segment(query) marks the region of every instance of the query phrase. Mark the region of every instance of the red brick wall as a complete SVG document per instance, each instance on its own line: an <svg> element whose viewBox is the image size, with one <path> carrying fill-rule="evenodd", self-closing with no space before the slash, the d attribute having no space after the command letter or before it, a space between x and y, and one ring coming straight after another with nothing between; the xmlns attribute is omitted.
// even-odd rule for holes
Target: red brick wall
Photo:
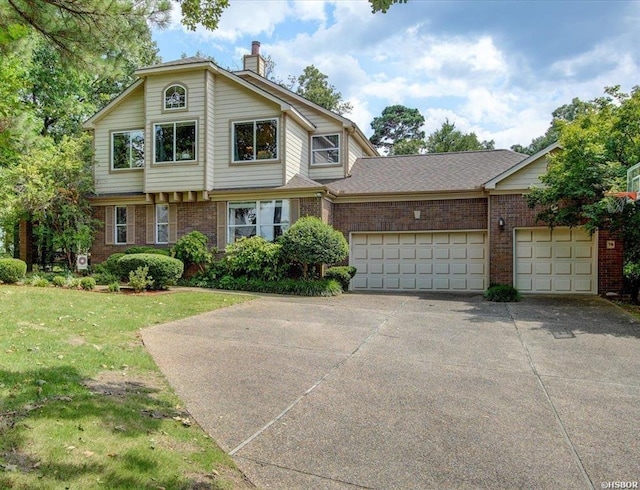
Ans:
<svg viewBox="0 0 640 490"><path fill-rule="evenodd" d="M300 201L299 217L312 216L316 216L322 218L323 214L322 211L322 204L321 202L322 198L314 197L310 197L308 198L301 198Z"/></svg>
<svg viewBox="0 0 640 490"><path fill-rule="evenodd" d="M211 201L204 202L177 203L178 238L194 230L200 231L208 237L210 246L214 246L216 242L216 203ZM106 245L104 227L102 225L96 234L91 251L91 264L101 263L113 253L122 252L134 244L120 245ZM135 220L135 246L146 246L146 205L136 205ZM97 206L93 208L95 218L104 224L105 214L105 206ZM168 245L152 245L158 248L168 248Z"/></svg>
<svg viewBox="0 0 640 490"><path fill-rule="evenodd" d="M537 211L528 207L525 198L521 195L497 195L491 197L490 214L490 241L489 245L490 263L490 283L513 284L513 248L514 228L544 226L544 223L537 222L535 218ZM606 249L606 242L612 239L607 231L599 231L598 236L598 294L604 294L608 292L620 292L622 288L622 280L623 252L621 240L615 240L615 249ZM499 228L498 221L501 216L505 222L504 230Z"/></svg>
<svg viewBox="0 0 640 490"><path fill-rule="evenodd" d="M483 198L468 199L395 202L345 203L333 204L333 226L344 233L347 238L350 232L363 231L459 230L472 229L486 229L487 200ZM420 219L415 219L413 210L420 210L421 214Z"/></svg>

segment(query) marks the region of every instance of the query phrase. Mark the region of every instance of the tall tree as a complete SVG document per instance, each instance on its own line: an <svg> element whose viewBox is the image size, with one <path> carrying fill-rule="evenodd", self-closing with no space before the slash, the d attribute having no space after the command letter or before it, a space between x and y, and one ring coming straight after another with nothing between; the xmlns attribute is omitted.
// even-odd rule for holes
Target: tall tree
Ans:
<svg viewBox="0 0 640 490"><path fill-rule="evenodd" d="M455 128L455 123L450 123L447 118L439 130L435 131L428 136L426 142L426 146L427 152L434 153L439 153L459 151L467 151L491 149L495 149L495 144L493 140L480 142L474 132L468 133L463 133Z"/></svg>
<svg viewBox="0 0 640 490"><path fill-rule="evenodd" d="M401 105L386 106L380 116L375 117L371 123L371 126L374 132L370 139L371 143L380 149L384 150L389 154L406 154L405 152L413 153L413 149L420 150L424 145L415 142L423 142L425 134L421 128L425 121L424 116L420 113L418 109L408 107ZM393 150L396 143L398 147Z"/></svg>
<svg viewBox="0 0 640 490"><path fill-rule="evenodd" d="M640 161L640 88L636 87L630 94L622 93L617 86L605 89L605 96L593 101L571 121L558 121L559 139L562 150L551 156L547 173L540 178L546 187L533 190L528 196L529 205L538 209L538 218L550 226L575 226L584 225L588 230L605 229L622 232L625 256L628 261L640 261L640 214L636 205L625 205L621 213L610 213L608 192L626 191L626 170Z"/></svg>
<svg viewBox="0 0 640 490"><path fill-rule="evenodd" d="M560 123L563 122L569 122L575 120L579 115L583 114L591 107L592 103L583 101L578 98L574 98L571 103L563 105L555 109L552 113L552 119L549 127L544 135L534 138L528 146L523 146L519 144L513 145L511 149L520 153L532 155L554 143L558 140Z"/></svg>
<svg viewBox="0 0 640 490"><path fill-rule="evenodd" d="M295 92L309 100L329 110L342 115L351 111L353 106L350 103L343 101L342 94L335 89L335 87L328 82L328 76L323 73L313 65L309 65L304 69L302 74L296 79L295 83L296 87Z"/></svg>
<svg viewBox="0 0 640 490"><path fill-rule="evenodd" d="M37 244L45 263L54 250L61 250L66 257L69 267L73 266L75 255L80 252L86 252L90 247L94 227L87 195L92 189L92 180L90 168L90 142L87 135L77 138L65 137L57 144L50 138L41 137L35 146L26 151L21 157L19 164L0 170L0 198L4 205L0 213L0 221L9 222L29 216L34 223L37 239Z"/></svg>
<svg viewBox="0 0 640 490"><path fill-rule="evenodd" d="M167 26L171 6L169 0L148 0L144 1L124 0L7 0L0 8L0 30L12 25L21 25L29 28L60 52L64 62L82 63L87 55L102 55L111 49L117 49L122 45L130 45L130 41L139 33L141 25L149 22L160 27Z"/></svg>

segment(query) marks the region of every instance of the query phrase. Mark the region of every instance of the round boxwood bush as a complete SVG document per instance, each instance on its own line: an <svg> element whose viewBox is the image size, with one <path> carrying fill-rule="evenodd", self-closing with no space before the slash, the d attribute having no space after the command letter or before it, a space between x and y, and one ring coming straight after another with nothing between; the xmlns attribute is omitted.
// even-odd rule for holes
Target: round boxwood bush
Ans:
<svg viewBox="0 0 640 490"><path fill-rule="evenodd" d="M139 254L143 253L150 254L157 254L161 255L170 256L171 254L171 249L164 249L147 246L133 246L124 250L124 254Z"/></svg>
<svg viewBox="0 0 640 490"><path fill-rule="evenodd" d="M174 258L162 255L141 253L139 254L129 254L122 257L118 260L118 267L121 273L128 277L129 273L140 268L148 267L148 273L153 279L153 284L151 289L160 290L165 289L169 286L175 284L182 275L184 268L183 262Z"/></svg>
<svg viewBox="0 0 640 490"><path fill-rule="evenodd" d="M349 250L347 241L342 233L320 219L311 215L297 220L278 241L282 247L282 254L285 260L302 265L303 277L308 278L309 266L317 266L321 264L335 264L346 258Z"/></svg>
<svg viewBox="0 0 640 490"><path fill-rule="evenodd" d="M511 285L501 284L495 284L497 285L492 285L485 291L484 296L487 300L495 302L516 302L520 300L521 296L518 290Z"/></svg>
<svg viewBox="0 0 640 490"><path fill-rule="evenodd" d="M0 259L0 281L4 283L11 284L15 283L23 279L26 274L27 266L25 262L19 259L11 258L7 258L3 259Z"/></svg>

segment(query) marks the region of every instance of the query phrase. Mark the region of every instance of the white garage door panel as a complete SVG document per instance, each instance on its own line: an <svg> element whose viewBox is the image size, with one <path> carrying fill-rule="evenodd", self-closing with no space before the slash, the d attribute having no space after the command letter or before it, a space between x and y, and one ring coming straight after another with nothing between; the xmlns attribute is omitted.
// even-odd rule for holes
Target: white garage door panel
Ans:
<svg viewBox="0 0 640 490"><path fill-rule="evenodd" d="M486 265L486 233L479 232L405 233L367 233L353 234L351 238L351 263L358 271L352 282L352 286L355 290L456 291L482 291L487 288Z"/></svg>
<svg viewBox="0 0 640 490"><path fill-rule="evenodd" d="M536 229L516 230L515 239L515 285L521 292L556 293L589 293L593 294L597 292L597 269L595 265L597 240L580 229L558 228L551 230L547 228Z"/></svg>

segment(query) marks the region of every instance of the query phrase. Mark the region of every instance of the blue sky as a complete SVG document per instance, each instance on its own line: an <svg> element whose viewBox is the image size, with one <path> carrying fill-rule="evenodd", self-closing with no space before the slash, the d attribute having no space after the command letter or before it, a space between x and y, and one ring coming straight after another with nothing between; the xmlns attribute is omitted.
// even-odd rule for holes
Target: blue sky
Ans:
<svg viewBox="0 0 640 490"><path fill-rule="evenodd" d="M230 6L223 14L219 29L211 32L199 27L195 33L184 29L176 9L169 29L153 32L163 61L180 58L181 54L193 55L197 51L213 56L220 66L234 70L241 69L243 55L248 53L253 40L261 41L261 53L272 57L276 64L276 77L281 79L300 74L306 65L313 64L329 77L330 81L355 108L348 116L367 134L371 134L370 122L388 105L400 104L419 109L426 119L425 130L427 134L440 127L446 117L464 132L474 131L481 140L494 138L497 148L507 148L516 143L527 144L547 129L553 109L578 97L586 101L602 95L605 86L620 85L626 92L640 83L640 1L442 1L410 0L405 4L393 5L386 14L372 14L367 0L230 0Z"/></svg>

